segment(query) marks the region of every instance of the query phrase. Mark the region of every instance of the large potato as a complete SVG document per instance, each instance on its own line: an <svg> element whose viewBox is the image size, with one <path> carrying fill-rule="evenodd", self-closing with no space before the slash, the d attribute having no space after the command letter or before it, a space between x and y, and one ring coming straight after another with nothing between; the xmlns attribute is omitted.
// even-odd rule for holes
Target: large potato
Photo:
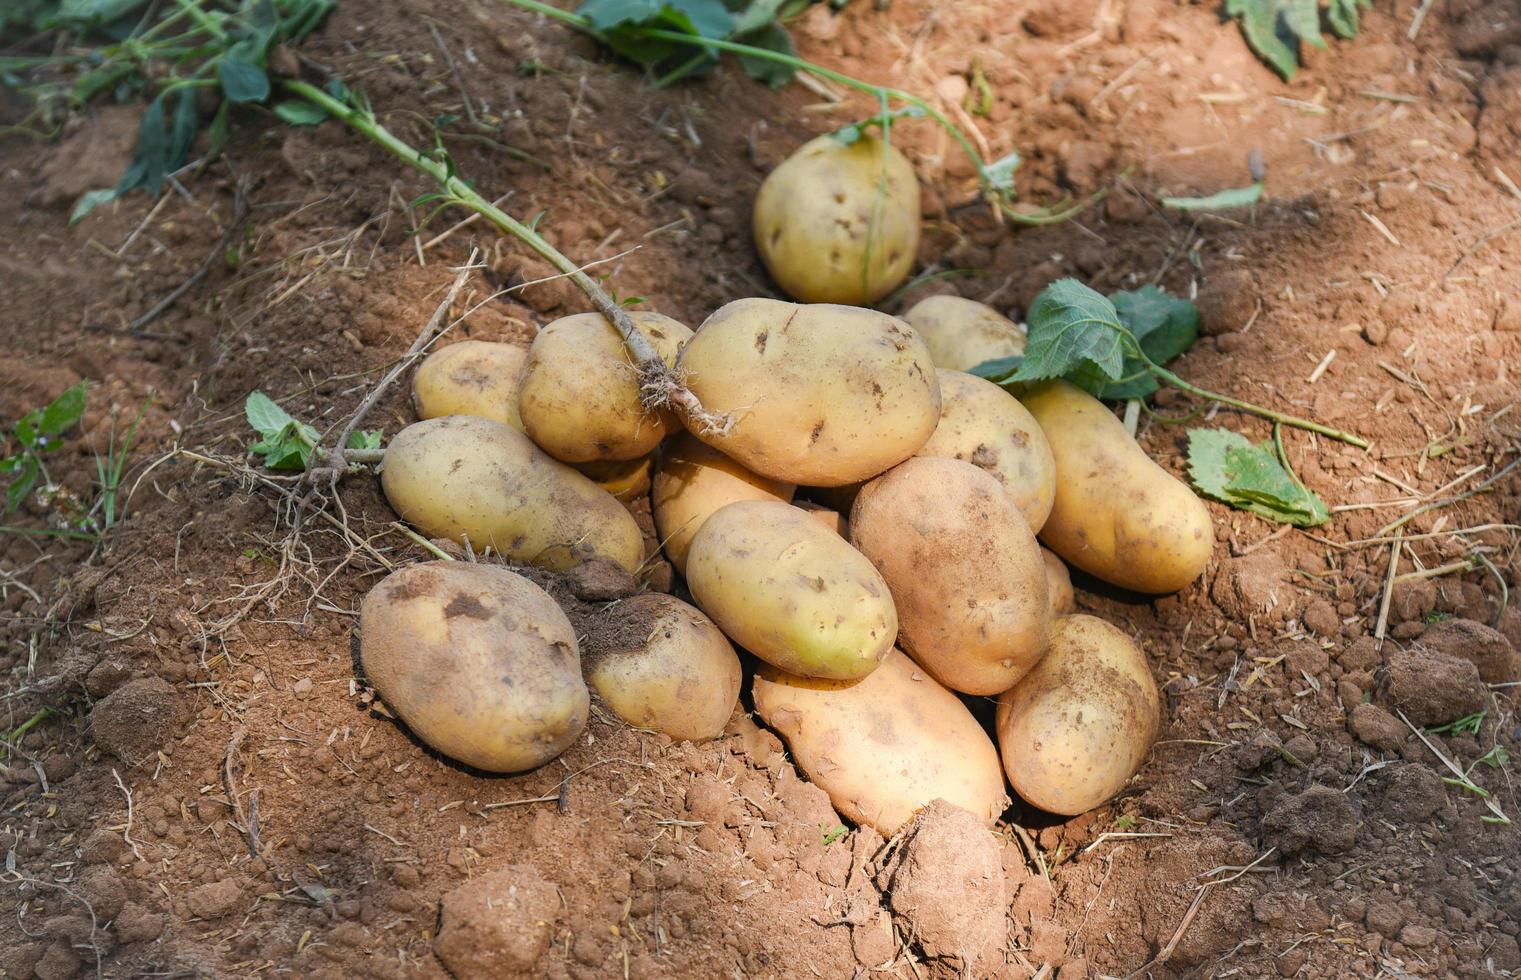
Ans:
<svg viewBox="0 0 1521 980"><path fill-rule="evenodd" d="M1029 674L999 699L995 723L1005 771L1017 793L1029 803L1056 814L1077 815L1103 803L1121 789L1142 764L1156 736L1160 721L1160 696L1144 655L1124 632L1096 617L1072 614L1052 623L1050 651Z"/></svg>
<svg viewBox="0 0 1521 980"><path fill-rule="evenodd" d="M689 418L686 425L701 439L740 461L747 469L772 479L812 486L840 486L873 477L918 451L934 432L941 406L938 382L925 345L905 323L878 311L831 305L800 305L753 297L732 302L711 314L684 348L677 367L707 410L729 415L734 425L726 432L713 432Z"/></svg>
<svg viewBox="0 0 1521 980"><path fill-rule="evenodd" d="M598 312L561 317L543 327L530 348L520 384L519 409L526 432L550 455L564 462L635 459L651 452L669 432L680 427L670 411L648 412L640 401L639 376L616 328ZM667 364L672 365L691 331L678 321L657 313L633 311L629 314Z"/></svg>
<svg viewBox="0 0 1521 980"><path fill-rule="evenodd" d="M687 558L686 581L697 603L736 642L766 662L799 676L855 680L873 671L892 646L898 630L898 619L888 587L871 563L842 538L795 507L776 501L743 501L724 506L707 519L692 542Z"/></svg>
<svg viewBox="0 0 1521 980"><path fill-rule="evenodd" d="M937 428L917 455L955 458L975 464L996 477L1021 511L1032 531L1039 533L1049 514L1055 497L1055 466L1051 448L1040 426L1017 399L992 382L963 372L941 369L937 371L942 399L942 412Z"/></svg>
<svg viewBox="0 0 1521 980"><path fill-rule="evenodd" d="M662 450L651 488L653 514L660 541L674 567L684 573L687 555L692 539L710 515L725 505L743 500L762 500L791 501L795 489L793 485L759 476L747 470L736 461L685 432L672 439Z"/></svg>
<svg viewBox="0 0 1521 980"><path fill-rule="evenodd" d="M785 740L797 764L811 780L825 790L838 812L889 837L907 823L918 809L941 798L991 823L1008 804L996 751L987 734L959 699L924 673L901 652L893 648L878 670L860 681L848 682L799 678L765 665L758 667L752 687L756 713Z"/></svg>
<svg viewBox="0 0 1521 980"><path fill-rule="evenodd" d="M387 448L381 474L385 496L397 513L428 536L468 542L477 553L490 549L505 557L561 571L597 556L611 559L633 573L644 560L643 538L635 520L612 496L571 468L550 458L522 433L502 423L471 416L448 416L412 424L396 435Z"/></svg>
<svg viewBox="0 0 1521 980"><path fill-rule="evenodd" d="M1046 650L1049 613L1045 566L1035 537L996 479L972 464L940 457L915 457L865 485L856 499L849 521L851 542L874 564L889 586L898 613L900 646L943 685L970 695L995 695L1009 688L1030 670Z"/></svg>
<svg viewBox="0 0 1521 980"><path fill-rule="evenodd" d="M902 317L924 338L937 367L958 371L966 371L983 362L1024 354L1027 336L1016 324L985 304L958 296L940 295L926 298L908 310Z"/></svg>
<svg viewBox="0 0 1521 980"><path fill-rule="evenodd" d="M434 351L418 367L413 378L413 401L419 418L426 419L449 415L474 415L504 423L521 430L523 426L518 409L520 377L527 357L527 349L512 344L480 341L461 341Z"/></svg>
<svg viewBox="0 0 1521 980"><path fill-rule="evenodd" d="M1052 618L1072 612L1075 607L1075 595L1069 570L1064 562L1053 552L1043 546L1040 551L1045 562L1049 611Z"/></svg>
<svg viewBox="0 0 1521 980"><path fill-rule="evenodd" d="M575 630L549 594L521 576L499 566L441 561L410 566L392 573L369 591L360 606L360 653L363 672L387 707L429 746L458 761L491 772L519 772L539 766L565 751L583 730L588 720L589 695L582 678Z"/></svg>
<svg viewBox="0 0 1521 980"><path fill-rule="evenodd" d="M889 293L905 279L915 260L920 232L920 190L912 165L893 147L868 134L848 146L828 134L808 142L775 169L761 185L754 204L753 229L757 248L769 272L786 293L803 302L869 305Z"/></svg>
<svg viewBox="0 0 1521 980"><path fill-rule="evenodd" d="M1068 563L1116 585L1138 592L1158 594L1177 591L1197 579L1207 567L1215 541L1210 513L1193 491L1150 459L1111 412L1098 400L1065 380L1034 385L1021 399L1044 431L1051 446L1056 465L1056 492L1052 511L1041 532L1041 540Z"/></svg>
<svg viewBox="0 0 1521 980"><path fill-rule="evenodd" d="M732 646L715 625L698 610L669 595L648 592L614 603L583 642L585 675L598 694L628 724L661 732L675 739L701 740L715 738L724 730L737 703L741 682L741 664Z"/></svg>

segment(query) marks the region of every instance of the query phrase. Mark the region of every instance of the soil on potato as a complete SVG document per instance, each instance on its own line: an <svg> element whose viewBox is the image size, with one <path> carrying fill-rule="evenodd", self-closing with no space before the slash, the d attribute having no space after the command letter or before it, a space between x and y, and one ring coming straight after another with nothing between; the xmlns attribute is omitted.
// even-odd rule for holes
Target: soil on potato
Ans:
<svg viewBox="0 0 1521 980"><path fill-rule="evenodd" d="M397 529L372 475L344 481L340 523L310 517L292 534L293 480L249 466L241 402L259 387L323 430L341 424L424 323L472 247L485 256L451 336L524 342L541 323L585 305L564 280L501 291L547 272L520 248L448 213L418 230L425 183L337 124L293 130L254 110L240 115L227 156L187 172L159 205L137 194L68 225L78 194L113 184L131 150L137 109L94 107L50 143L4 136L0 419L10 421L83 377L94 381L83 427L49 463L54 480L84 500L111 431L149 404L124 485L125 519L101 544L8 532L0 536L5 729L41 715L0 768L0 969L5 976L176 975L674 977L1030 976L1508 976L1521 967L1521 835L1488 805L1519 821L1517 715L1514 682L1521 484L1508 474L1521 425L1510 361L1521 359L1521 39L1510 0L1443 0L1408 39L1416 3L1378 3L1355 42L1333 44L1287 85L1256 61L1213 6L1146 0L960 4L905 0L810 12L795 30L803 54L845 72L934 95L997 156L1017 148L1024 201L1109 193L1071 222L1037 229L993 222L954 146L927 124L894 127L926 187L920 268L976 270L935 284L1019 315L1045 283L1074 274L1107 291L1153 282L1199 301L1207 334L1174 368L1192 382L1360 432L1372 452L1287 430L1288 452L1301 478L1337 509L1329 526L1302 533L1212 503L1219 543L1208 575L1178 596L1139 602L1078 577L1079 605L1140 637L1166 696L1162 736L1134 783L1112 803L1069 821L1016 808L987 836L937 809L893 843L841 822L773 736L740 711L724 739L695 746L628 729L599 707L583 739L557 762L513 778L470 773L420 748L356 684L353 637L358 600L391 566L428 557ZM749 240L748 207L766 172L805 139L872 110L795 84L773 94L731 68L660 93L564 27L487 0L345 2L303 52L366 91L387 124L421 145L440 115L461 171L519 216L546 210L547 236L615 287L693 325L730 298L773 294ZM1267 163L1267 200L1252 212L1175 214L1155 200L1247 184L1250 148ZM1147 451L1180 474L1186 427L1156 419L1140 426ZM75 503L64 494L9 519L28 529L53 528ZM397 389L370 421L393 435L412 413ZM209 262L207 275L152 321L133 321ZM1477 729L1415 736L1396 712L1430 728L1483 712ZM1265 440L1263 422L1223 410L1207 420ZM1388 523L1480 486L1487 491L1411 518L1394 544ZM1394 556L1386 641L1373 641ZM1458 789L1438 751L1490 796ZM1179 416L1193 403L1164 391L1158 411Z"/></svg>

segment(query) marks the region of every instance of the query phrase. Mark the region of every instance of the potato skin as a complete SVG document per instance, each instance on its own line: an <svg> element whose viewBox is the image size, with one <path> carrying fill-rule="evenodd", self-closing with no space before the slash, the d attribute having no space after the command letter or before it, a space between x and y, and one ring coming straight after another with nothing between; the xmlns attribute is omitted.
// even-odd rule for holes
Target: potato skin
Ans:
<svg viewBox="0 0 1521 980"><path fill-rule="evenodd" d="M699 741L717 737L724 730L737 704L742 678L741 663L733 648L717 627L700 611L674 597L659 593L645 593L621 600L604 613L616 622L592 633L584 644L584 670L591 686L629 725L654 730L676 739Z"/></svg>
<svg viewBox="0 0 1521 980"><path fill-rule="evenodd" d="M998 479L1020 510L1031 530L1039 533L1049 515L1055 498L1056 465L1049 442L1033 416L1017 399L990 381L960 371L937 370L942 399L942 414L934 432L917 455L955 458L977 465Z"/></svg>
<svg viewBox="0 0 1521 980"><path fill-rule="evenodd" d="M567 749L587 725L590 697L581 675L575 631L557 604L539 586L500 566L440 560L406 567L387 576L365 596L360 609L361 659L365 676L386 704L424 743L455 760L490 772L521 772L544 764Z"/></svg>
<svg viewBox="0 0 1521 980"><path fill-rule="evenodd" d="M437 349L421 362L413 376L413 403L419 418L428 419L448 415L471 415L491 419L522 430L523 425L518 408L520 376L527 358L527 349L513 344L466 340Z"/></svg>
<svg viewBox="0 0 1521 980"><path fill-rule="evenodd" d="M887 295L906 278L916 258L920 232L920 189L913 167L898 150L869 134L848 147L827 134L808 142L772 171L761 185L754 204L753 225L756 246L770 274L788 295L806 303L839 303L864 307ZM878 194L885 166L886 194Z"/></svg>
<svg viewBox="0 0 1521 980"><path fill-rule="evenodd" d="M468 542L477 553L490 548L502 556L559 571L571 568L596 555L611 559L634 573L645 558L642 536L635 520L613 497L573 469L552 459L519 431L499 422L471 416L446 416L407 426L389 443L381 473L384 495L400 516L428 536Z"/></svg>
<svg viewBox="0 0 1521 980"><path fill-rule="evenodd" d="M601 460L570 465L577 471L620 501L627 503L640 497L650 490L652 482L653 454L626 461L605 461Z"/></svg>
<svg viewBox="0 0 1521 980"><path fill-rule="evenodd" d="M795 501L793 505L804 512L812 519L846 540L849 540L849 523L847 518L844 514L823 505L809 501Z"/></svg>
<svg viewBox="0 0 1521 980"><path fill-rule="evenodd" d="M695 601L735 642L767 662L798 676L850 680L870 674L891 649L899 627L896 612L888 587L871 563L841 538L794 506L776 501L743 501L726 505L710 516L694 538L687 558L686 579Z"/></svg>
<svg viewBox="0 0 1521 980"><path fill-rule="evenodd" d="M799 305L761 298L735 300L711 314L684 348L677 367L707 410L729 414L734 422L728 433L706 432L694 420L687 420L688 430L756 473L784 482L821 487L841 486L873 477L917 452L934 432L941 410L938 380L923 341L903 322L877 311L832 305Z"/></svg>
<svg viewBox="0 0 1521 980"><path fill-rule="evenodd" d="M658 535L667 556L678 571L684 573L690 544L705 520L720 507L742 500L762 500L791 501L795 490L794 485L762 477L745 469L740 463L698 440L684 431L664 446L652 480L651 494L653 514Z"/></svg>
<svg viewBox="0 0 1521 980"><path fill-rule="evenodd" d="M848 682L799 678L767 665L758 666L752 687L756 713L784 739L799 767L828 794L838 812L889 837L910 820L915 811L938 798L962 807L990 824L1004 810L1008 802L996 752L989 737L960 700L924 673L903 652L893 648L878 670L860 681Z"/></svg>
<svg viewBox="0 0 1521 980"><path fill-rule="evenodd" d="M1053 552L1042 546L1041 553L1045 564L1049 610L1052 619L1071 612L1075 609L1075 595L1069 570L1064 562Z"/></svg>
<svg viewBox="0 0 1521 980"><path fill-rule="evenodd" d="M964 372L981 363L1024 353L1027 337L1019 326L986 304L954 295L937 295L919 301L902 316L925 340L936 367Z"/></svg>
<svg viewBox="0 0 1521 980"><path fill-rule="evenodd" d="M650 453L668 433L680 427L674 415L667 411L647 412L640 401L638 376L616 328L599 313L584 313L559 318L544 326L529 349L520 384L519 409L526 433L544 450L562 462L577 463L598 460L631 460ZM693 335L689 328L673 319L654 312L633 311L629 314L667 364L673 366L683 343Z"/></svg>
<svg viewBox="0 0 1521 980"><path fill-rule="evenodd" d="M1100 401L1068 382L1058 381L1036 384L1021 399L1046 434L1056 463L1056 490L1053 509L1040 535L1043 543L1070 564L1111 583L1136 592L1162 594L1180 590L1202 575L1214 549L1214 530L1208 509L1190 488L1148 458L1122 424Z"/></svg>
<svg viewBox="0 0 1521 980"><path fill-rule="evenodd" d="M1046 651L1049 612L1045 569L1035 537L997 480L973 464L939 457L914 457L866 485L857 497L849 522L852 543L874 564L888 585L898 612L901 648L944 686L970 695L995 695L1009 688L1030 670Z"/></svg>
<svg viewBox="0 0 1521 980"><path fill-rule="evenodd" d="M1050 651L1028 675L999 699L995 723L1004 768L1016 792L1027 802L1053 813L1075 816L1101 804L1120 790L1145 760L1160 726L1160 696L1145 656L1125 633L1094 616L1072 615L1059 618L1052 626Z"/></svg>

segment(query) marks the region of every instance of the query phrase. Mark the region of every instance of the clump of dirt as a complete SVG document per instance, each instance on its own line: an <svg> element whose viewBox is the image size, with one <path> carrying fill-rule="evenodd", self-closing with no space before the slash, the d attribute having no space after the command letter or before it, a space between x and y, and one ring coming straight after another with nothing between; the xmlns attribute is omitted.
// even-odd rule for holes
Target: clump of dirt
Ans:
<svg viewBox="0 0 1521 980"><path fill-rule="evenodd" d="M439 930L433 944L434 952L447 970L457 978L528 976L548 949L561 904L554 887L531 865L516 865L495 870L465 883L442 896Z"/></svg>
<svg viewBox="0 0 1521 980"><path fill-rule="evenodd" d="M1393 654L1385 663L1383 693L1391 705L1406 715L1412 723L1425 727L1445 725L1483 710L1487 700L1487 693L1477 668L1472 661L1433 651L1412 650Z"/></svg>

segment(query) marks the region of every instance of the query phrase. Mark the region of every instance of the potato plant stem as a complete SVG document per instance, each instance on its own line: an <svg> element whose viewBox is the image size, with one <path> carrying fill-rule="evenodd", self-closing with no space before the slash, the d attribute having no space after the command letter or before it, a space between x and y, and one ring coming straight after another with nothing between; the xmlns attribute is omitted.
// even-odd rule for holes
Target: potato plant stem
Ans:
<svg viewBox="0 0 1521 980"><path fill-rule="evenodd" d="M1281 413L1270 409L1201 388L1192 384L1165 368L1148 361L1148 368L1158 378L1179 389L1200 398L1221 403L1284 425L1320 434L1366 450L1370 444L1367 440L1353 434L1298 417Z"/></svg>

